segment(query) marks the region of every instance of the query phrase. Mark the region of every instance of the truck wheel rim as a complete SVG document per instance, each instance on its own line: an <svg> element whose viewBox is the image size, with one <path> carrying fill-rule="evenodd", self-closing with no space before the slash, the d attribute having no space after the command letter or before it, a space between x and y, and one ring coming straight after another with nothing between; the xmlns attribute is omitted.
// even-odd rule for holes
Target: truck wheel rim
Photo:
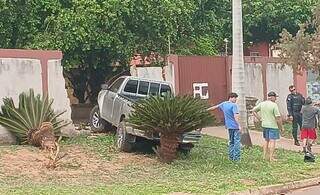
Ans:
<svg viewBox="0 0 320 195"><path fill-rule="evenodd" d="M120 149L124 138L123 131L122 127L119 127L117 131L118 131L117 140L118 149L119 147Z"/></svg>
<svg viewBox="0 0 320 195"><path fill-rule="evenodd" d="M99 115L96 111L93 115L92 119L92 123L93 127L98 128L102 127L101 126L100 120L100 116Z"/></svg>

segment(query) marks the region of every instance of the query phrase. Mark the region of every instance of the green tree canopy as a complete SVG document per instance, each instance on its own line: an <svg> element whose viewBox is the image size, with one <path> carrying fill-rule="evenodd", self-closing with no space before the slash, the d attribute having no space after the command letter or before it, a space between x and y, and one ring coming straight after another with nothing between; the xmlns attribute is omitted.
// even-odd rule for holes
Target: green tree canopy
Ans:
<svg viewBox="0 0 320 195"><path fill-rule="evenodd" d="M39 1L37 0L14 0L10 1L4 0L0 0L0 39L0 48L25 48L33 42L35 37L38 33L43 32L46 28L46 23L45 21L49 16L54 15L59 8L60 7L58 1L46 0Z"/></svg>
<svg viewBox="0 0 320 195"><path fill-rule="evenodd" d="M152 51L156 51L163 54L168 53L168 38L170 37L173 49L179 44L179 40L186 39L192 35L193 29L191 24L192 14L195 6L191 0L178 0L144 1L127 1L115 0L111 1L85 0L74 0L69 4L61 6L58 14L49 16L45 21L47 27L44 31L37 34L31 47L40 48L61 49L65 54L64 59L68 68L74 65L80 65L96 67L102 67L112 63L119 62L122 64L126 64L134 52L145 53Z"/></svg>
<svg viewBox="0 0 320 195"><path fill-rule="evenodd" d="M296 33L299 29L299 24L303 23L311 19L312 14L312 10L319 1L317 0L294 0L296 1L288 0L277 1L275 0L254 0L256 1L248 0L243 0L244 25L245 37L244 39L246 42L275 41L279 38L279 34L284 27L288 32L292 33Z"/></svg>
<svg viewBox="0 0 320 195"><path fill-rule="evenodd" d="M65 67L73 67L79 65L94 67L107 66L114 62L126 64L134 52L146 54L152 50L164 54L168 54L168 40L170 36L172 53L192 55L212 55L224 50L224 38L231 38L231 0L219 0L215 1L205 0L161 0L157 1L141 0L113 0L109 1L103 0L67 0L63 1L53 0L16 0L10 1L0 0L0 25L1 29L0 36L0 47L5 48L27 48L60 49L64 52ZM253 1L243 0L243 6L245 42L253 42L277 40L283 28L294 34L299 30L299 24L310 19L312 7L317 4L318 0L279 1L273 0L268 1L260 0Z"/></svg>
<svg viewBox="0 0 320 195"><path fill-rule="evenodd" d="M314 10L312 20L305 23L300 24L300 28L298 32L294 35L293 35L285 29L284 29L280 35L281 37L278 44L281 50L280 57L282 58L283 62L293 67L294 70L308 69L319 70L320 62L320 6L318 5Z"/></svg>
<svg viewBox="0 0 320 195"><path fill-rule="evenodd" d="M231 14L232 0L161 0L155 1L145 0L24 0L0 0L0 48L58 49L62 51L64 55L62 64L66 70L73 68L80 69L77 75L85 75L79 79L86 78L80 88L87 85L87 80L102 82L107 75L114 74L113 64L121 65L116 69L128 68L128 63L135 52L145 55L152 51L163 57L169 52L169 40L172 53L183 55L215 55L224 50L224 41L226 37L231 45L231 35L232 25ZM294 34L299 30L299 24L310 19L313 6L317 4L318 0L298 0L294 1L288 0L281 1L275 0L243 0L244 29L245 33L244 39L245 43L277 40L282 29L286 28L289 33ZM91 88L98 88L99 84L92 84ZM74 83L79 83L77 79Z"/></svg>

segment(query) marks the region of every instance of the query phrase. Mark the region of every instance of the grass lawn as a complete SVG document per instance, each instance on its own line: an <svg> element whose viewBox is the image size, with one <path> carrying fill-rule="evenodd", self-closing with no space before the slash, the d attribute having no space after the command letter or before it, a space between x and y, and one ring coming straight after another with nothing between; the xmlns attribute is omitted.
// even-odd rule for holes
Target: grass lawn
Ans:
<svg viewBox="0 0 320 195"><path fill-rule="evenodd" d="M164 194L174 192L186 192L198 194L224 194L234 191L240 191L261 186L320 176L320 162L304 164L302 154L281 150L276 151L278 161L270 163L262 159L262 149L258 147L243 150L241 162L229 162L227 155L227 141L206 136L201 141L193 150L189 156L180 155L179 159L171 164L163 164L158 162L154 154L140 151L133 154L117 153L113 148L113 138L109 136L99 136L92 139L80 138L63 142L62 147L80 154L61 161L61 167L56 170L48 170L42 169L37 176L43 179L37 179L35 175L24 173L23 166L16 171L8 171L3 164L0 164L0 194L107 194ZM22 147L26 150L35 150L30 147L18 146L13 147L1 147L0 152L0 163L12 153L11 159L18 154ZM32 162L26 170L34 168Z"/></svg>

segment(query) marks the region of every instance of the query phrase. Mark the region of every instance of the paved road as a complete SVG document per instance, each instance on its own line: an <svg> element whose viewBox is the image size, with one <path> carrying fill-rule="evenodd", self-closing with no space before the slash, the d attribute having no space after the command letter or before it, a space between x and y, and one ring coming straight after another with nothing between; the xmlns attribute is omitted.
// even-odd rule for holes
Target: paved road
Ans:
<svg viewBox="0 0 320 195"><path fill-rule="evenodd" d="M228 139L228 134L224 126L217 126L213 127L209 127L202 130L203 133L209 135L216 137L227 139ZM302 151L302 147L300 146L296 146L294 145L292 140L282 137L278 141L277 139L276 148L282 148L288 150L299 152ZM253 145L256 145L263 146L264 142L263 135L262 137L262 132L254 131L250 131L250 135ZM313 152L316 154L320 154L320 145L316 145L312 147ZM320 191L319 194L320 195Z"/></svg>
<svg viewBox="0 0 320 195"><path fill-rule="evenodd" d="M302 189L296 190L292 192L286 193L286 195L319 195L320 193L320 186L313 186L315 187L311 187Z"/></svg>

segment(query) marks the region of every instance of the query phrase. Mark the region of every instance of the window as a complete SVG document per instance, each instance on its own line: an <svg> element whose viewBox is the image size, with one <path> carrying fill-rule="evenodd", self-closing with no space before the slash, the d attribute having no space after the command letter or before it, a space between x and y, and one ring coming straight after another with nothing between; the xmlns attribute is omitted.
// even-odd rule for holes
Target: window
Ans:
<svg viewBox="0 0 320 195"><path fill-rule="evenodd" d="M160 94L162 96L166 95L167 94L171 93L171 89L169 85L161 85Z"/></svg>
<svg viewBox="0 0 320 195"><path fill-rule="evenodd" d="M151 95L155 96L159 94L159 92L160 84L158 83L150 83L149 95Z"/></svg>
<svg viewBox="0 0 320 195"><path fill-rule="evenodd" d="M126 85L124 89L124 91L130 93L135 93L133 94L137 93L138 84L138 80L129 80Z"/></svg>
<svg viewBox="0 0 320 195"><path fill-rule="evenodd" d="M149 82L144 81L140 81L139 86L138 94L145 95L147 95L148 94Z"/></svg>
<svg viewBox="0 0 320 195"><path fill-rule="evenodd" d="M113 92L117 93L124 80L124 78L120 78L114 82L110 87L109 90Z"/></svg>

